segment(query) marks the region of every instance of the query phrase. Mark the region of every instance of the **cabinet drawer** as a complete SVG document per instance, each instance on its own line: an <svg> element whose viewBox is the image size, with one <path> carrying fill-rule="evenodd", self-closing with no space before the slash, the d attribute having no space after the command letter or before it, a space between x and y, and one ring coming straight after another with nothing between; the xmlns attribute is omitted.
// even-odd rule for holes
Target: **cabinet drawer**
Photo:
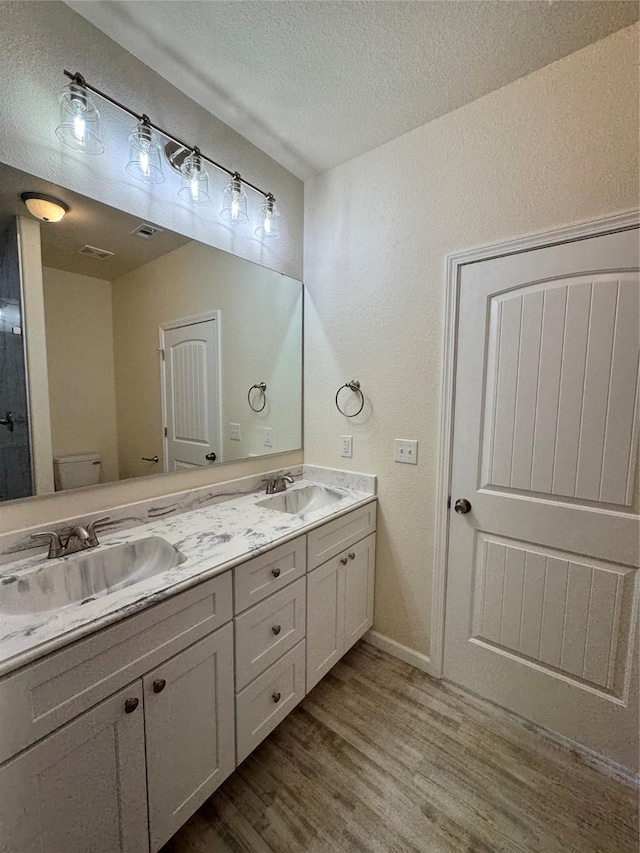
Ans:
<svg viewBox="0 0 640 853"><path fill-rule="evenodd" d="M0 762L59 727L168 658L230 620L232 616L232 590L231 571L225 573L127 618L17 671L0 681L0 717L2 724L0 739Z"/></svg>
<svg viewBox="0 0 640 853"><path fill-rule="evenodd" d="M268 669L251 684L239 693L236 698L237 763L242 762L265 737L278 725L305 695L305 641L303 640Z"/></svg>
<svg viewBox="0 0 640 853"><path fill-rule="evenodd" d="M305 574L306 568L306 556L305 537L303 536L249 560L234 569L234 613L240 613Z"/></svg>
<svg viewBox="0 0 640 853"><path fill-rule="evenodd" d="M315 568L333 557L346 548L375 531L376 527L376 500L369 504L319 527L307 534L307 562L308 570Z"/></svg>
<svg viewBox="0 0 640 853"><path fill-rule="evenodd" d="M306 584L304 577L235 618L235 644L236 690L241 690L285 653L305 637L306 605Z"/></svg>

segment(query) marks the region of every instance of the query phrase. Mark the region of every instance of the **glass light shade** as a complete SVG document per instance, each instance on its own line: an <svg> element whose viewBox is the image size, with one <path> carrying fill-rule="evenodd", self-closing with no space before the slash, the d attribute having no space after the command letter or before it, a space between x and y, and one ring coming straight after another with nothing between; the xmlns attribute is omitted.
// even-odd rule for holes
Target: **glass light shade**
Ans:
<svg viewBox="0 0 640 853"><path fill-rule="evenodd" d="M184 161L181 168L182 180L182 185L178 195L184 200L196 205L202 205L209 204L211 200L210 198L208 184L208 174L202 163L202 159L198 150L196 148Z"/></svg>
<svg viewBox="0 0 640 853"><path fill-rule="evenodd" d="M126 166L126 172L131 176L145 183L161 183L165 179L162 168L161 147L156 133L151 129L146 121L141 121L134 129L129 137L130 150L129 161Z"/></svg>
<svg viewBox="0 0 640 853"><path fill-rule="evenodd" d="M56 134L61 141L70 148L90 154L103 154L104 148L100 133L100 118L99 111L83 86L73 80L62 92L60 96L60 122L56 128Z"/></svg>
<svg viewBox="0 0 640 853"><path fill-rule="evenodd" d="M21 197L31 215L44 222L58 222L62 220L69 208L65 203L53 197L36 193L26 192L21 194Z"/></svg>
<svg viewBox="0 0 640 853"><path fill-rule="evenodd" d="M273 196L267 196L265 203L259 207L258 214L258 226L255 231L256 235L261 238L274 239L280 237L279 226L279 213Z"/></svg>
<svg viewBox="0 0 640 853"><path fill-rule="evenodd" d="M242 186L240 175L236 173L230 182L226 185L223 196L223 208L220 214L221 218L233 224L246 223L249 219L247 211L247 196Z"/></svg>

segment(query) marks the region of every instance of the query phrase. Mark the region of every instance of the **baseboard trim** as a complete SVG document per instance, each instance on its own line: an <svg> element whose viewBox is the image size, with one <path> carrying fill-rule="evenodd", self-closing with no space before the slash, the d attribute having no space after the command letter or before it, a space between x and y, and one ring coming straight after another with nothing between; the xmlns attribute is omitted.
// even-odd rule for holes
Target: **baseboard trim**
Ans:
<svg viewBox="0 0 640 853"><path fill-rule="evenodd" d="M431 675L430 658L422 653L416 651L386 636L371 630L364 635L363 639L374 647L378 648L428 674Z"/></svg>

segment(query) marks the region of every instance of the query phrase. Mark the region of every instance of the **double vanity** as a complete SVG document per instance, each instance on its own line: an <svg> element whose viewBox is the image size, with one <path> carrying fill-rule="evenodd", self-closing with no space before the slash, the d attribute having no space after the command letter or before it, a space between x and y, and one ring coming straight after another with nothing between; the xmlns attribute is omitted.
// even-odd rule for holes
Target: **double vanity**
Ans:
<svg viewBox="0 0 640 853"><path fill-rule="evenodd" d="M286 491L266 496L255 477L222 485L169 505L119 509L107 527L98 530L101 545L70 556L47 560L45 551L0 565L0 835L3 849L11 853L156 852L372 625L376 515L375 478L305 466ZM26 542L11 545L17 558Z"/></svg>

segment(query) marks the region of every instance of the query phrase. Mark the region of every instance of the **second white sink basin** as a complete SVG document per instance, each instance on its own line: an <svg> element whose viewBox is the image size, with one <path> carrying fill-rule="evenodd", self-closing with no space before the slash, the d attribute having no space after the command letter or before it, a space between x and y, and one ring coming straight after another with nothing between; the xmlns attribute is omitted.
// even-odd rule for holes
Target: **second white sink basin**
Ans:
<svg viewBox="0 0 640 853"><path fill-rule="evenodd" d="M264 500L257 502L257 506L291 514L302 514L321 508L340 501L344 495L332 489L315 485L311 485L296 489L292 489L269 497Z"/></svg>
<svg viewBox="0 0 640 853"><path fill-rule="evenodd" d="M6 615L18 615L48 611L61 608L74 603L82 603L114 592L182 564L187 559L180 551L161 537L153 536L118 545L102 546L64 558L48 561L28 571L0 579L0 612Z"/></svg>

